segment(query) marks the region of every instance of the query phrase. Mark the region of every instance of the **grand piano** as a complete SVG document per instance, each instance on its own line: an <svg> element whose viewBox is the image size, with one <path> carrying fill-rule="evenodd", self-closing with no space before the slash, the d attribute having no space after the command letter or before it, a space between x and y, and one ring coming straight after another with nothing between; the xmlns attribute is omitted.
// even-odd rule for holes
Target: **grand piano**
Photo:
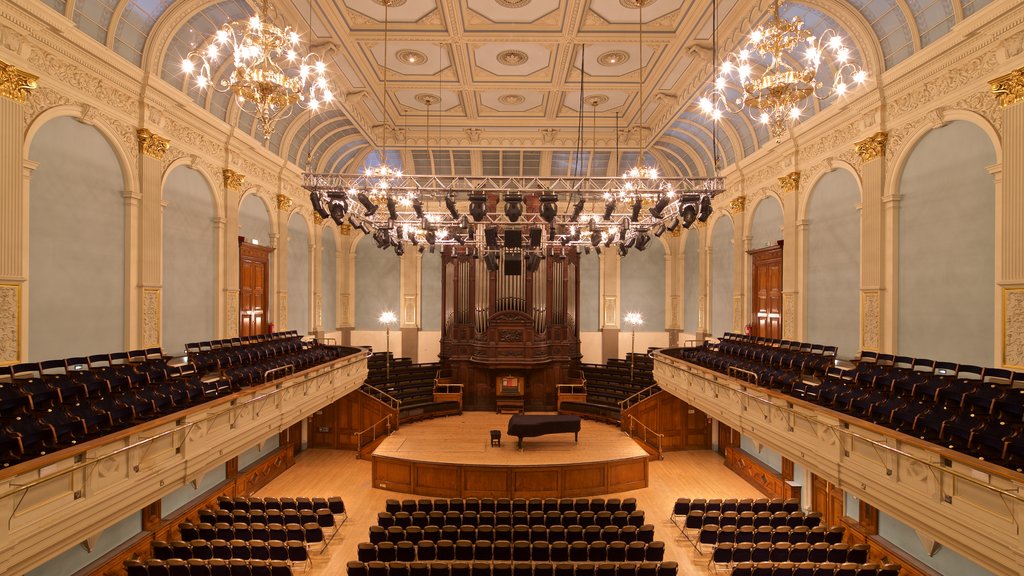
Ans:
<svg viewBox="0 0 1024 576"><path fill-rule="evenodd" d="M567 433L574 433L574 441L578 442L578 436L581 426L581 420L580 416L564 415L533 415L517 414L510 417L506 434L518 437L517 448L522 449L523 438L530 437L536 437L548 434Z"/></svg>

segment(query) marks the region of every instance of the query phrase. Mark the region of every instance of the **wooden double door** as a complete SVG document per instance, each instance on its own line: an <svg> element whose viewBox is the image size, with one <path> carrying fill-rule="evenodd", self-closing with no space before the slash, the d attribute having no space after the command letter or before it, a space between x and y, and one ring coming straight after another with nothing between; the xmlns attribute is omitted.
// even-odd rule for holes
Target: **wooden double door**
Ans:
<svg viewBox="0 0 1024 576"><path fill-rule="evenodd" d="M266 316L268 309L269 287L269 257L274 248L254 245L239 238L239 335L242 337L268 333L268 320Z"/></svg>
<svg viewBox="0 0 1024 576"><path fill-rule="evenodd" d="M747 252L752 256L752 282L751 335L778 339L782 339L782 318L783 304L782 299L783 277L783 249L780 241L779 245Z"/></svg>

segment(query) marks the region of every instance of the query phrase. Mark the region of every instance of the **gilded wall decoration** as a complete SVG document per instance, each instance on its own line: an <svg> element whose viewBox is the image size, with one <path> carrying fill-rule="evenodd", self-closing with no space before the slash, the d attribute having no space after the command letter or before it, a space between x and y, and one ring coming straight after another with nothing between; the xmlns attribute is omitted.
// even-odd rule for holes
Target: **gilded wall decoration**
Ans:
<svg viewBox="0 0 1024 576"><path fill-rule="evenodd" d="M315 323L315 327L319 328L323 328L323 314L322 310L323 306L323 297L318 291L314 296L314 307Z"/></svg>
<svg viewBox="0 0 1024 576"><path fill-rule="evenodd" d="M888 133L884 132L878 132L871 136L855 143L855 150L862 162L869 162L877 158L884 156L886 151L886 144L888 140Z"/></svg>
<svg viewBox="0 0 1024 576"><path fill-rule="evenodd" d="M1024 288L1003 288L1003 316L1002 320L1003 336L1003 364L1019 369L1024 368Z"/></svg>
<svg viewBox="0 0 1024 576"><path fill-rule="evenodd" d="M861 350L881 351L881 309L880 292L876 290L866 290L861 292Z"/></svg>
<svg viewBox="0 0 1024 576"><path fill-rule="evenodd" d="M24 103L31 92L38 88L38 77L15 66L0 60L0 97L5 97L20 103Z"/></svg>
<svg viewBox="0 0 1024 576"><path fill-rule="evenodd" d="M782 326L783 338L789 340L795 340L797 331L796 311L797 305L797 294L793 292L783 292L783 311Z"/></svg>
<svg viewBox="0 0 1024 576"><path fill-rule="evenodd" d="M225 296L226 320L224 333L228 337L238 337L240 319L239 310L239 294L238 290L225 290Z"/></svg>
<svg viewBox="0 0 1024 576"><path fill-rule="evenodd" d="M242 188L245 182L245 175L236 172L230 169L223 169L223 184L226 189L234 191L241 191Z"/></svg>
<svg viewBox="0 0 1024 576"><path fill-rule="evenodd" d="M0 364L18 362L20 353L20 286L13 284L0 284Z"/></svg>
<svg viewBox="0 0 1024 576"><path fill-rule="evenodd" d="M158 160L162 160L170 145L170 140L153 133L149 129L141 128L137 130L138 145L140 153Z"/></svg>
<svg viewBox="0 0 1024 576"><path fill-rule="evenodd" d="M1007 107L1024 99L1024 68L1018 68L1007 74L998 77L989 81L991 93L995 96L1002 107Z"/></svg>
<svg viewBox="0 0 1024 576"><path fill-rule="evenodd" d="M790 193L795 192L799 189L800 177L800 171L795 171L778 178L779 185L784 193Z"/></svg>
<svg viewBox="0 0 1024 576"><path fill-rule="evenodd" d="M286 290L278 293L278 304L277 319L268 319L267 322L275 322L275 331L284 331L288 329L288 298Z"/></svg>
<svg viewBox="0 0 1024 576"><path fill-rule="evenodd" d="M729 204L729 211L734 215L741 213L745 210L746 200L746 196L739 196L732 199Z"/></svg>
<svg viewBox="0 0 1024 576"><path fill-rule="evenodd" d="M276 194L276 204L279 211L286 212L290 212L294 206L292 199L288 196L284 194Z"/></svg>
<svg viewBox="0 0 1024 576"><path fill-rule="evenodd" d="M733 314L732 331L741 334L745 333L745 328L743 322L743 297L739 295L733 295Z"/></svg>
<svg viewBox="0 0 1024 576"><path fill-rule="evenodd" d="M161 288L145 288L143 291L143 306L142 313L143 317L142 338L144 347L159 347L161 343Z"/></svg>

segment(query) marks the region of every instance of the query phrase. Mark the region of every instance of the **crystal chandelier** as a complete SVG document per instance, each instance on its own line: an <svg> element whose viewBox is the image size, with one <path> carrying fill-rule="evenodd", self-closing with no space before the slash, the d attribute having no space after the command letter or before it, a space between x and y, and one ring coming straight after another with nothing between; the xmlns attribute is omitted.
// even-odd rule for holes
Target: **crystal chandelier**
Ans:
<svg viewBox="0 0 1024 576"><path fill-rule="evenodd" d="M289 26L281 26L276 22L277 12L268 1L264 0L258 13L247 20L234 21L223 25L211 39L205 48L192 51L182 60L182 70L188 76L194 76L194 83L201 91L210 88L223 92L231 92L242 109L254 115L259 122L264 139L269 139L278 121L291 115L296 105L316 111L333 100L333 95L327 80L325 63L314 53L300 54L300 35ZM219 58L228 53L233 60L234 68L228 76L216 82L213 77Z"/></svg>
<svg viewBox="0 0 1024 576"><path fill-rule="evenodd" d="M812 97L819 100L844 95L853 87L866 81L867 73L851 61L851 52L836 31L829 29L818 36L804 28L804 22L798 16L786 21L780 16L778 0L773 1L773 15L769 22L751 32L747 44L737 53L729 54L720 65L712 87L698 102L700 110L715 122L726 112L746 111L752 119L767 127L771 136L778 141L790 125L799 120ZM833 77L827 82L819 78L819 70L825 60Z"/></svg>

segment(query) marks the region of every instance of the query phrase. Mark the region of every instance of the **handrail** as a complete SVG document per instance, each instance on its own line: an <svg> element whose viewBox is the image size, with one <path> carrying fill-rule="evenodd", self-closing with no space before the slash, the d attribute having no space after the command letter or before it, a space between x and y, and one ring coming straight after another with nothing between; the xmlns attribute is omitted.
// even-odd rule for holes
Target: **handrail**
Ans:
<svg viewBox="0 0 1024 576"><path fill-rule="evenodd" d="M356 445L357 459L358 457L358 453L364 446L362 439L364 434L371 432L372 436L366 444L367 445L378 439L377 431L377 426L383 422L386 424L386 435L390 435L392 431L391 422L391 415L389 414L362 431L355 432L356 440Z"/></svg>
<svg viewBox="0 0 1024 576"><path fill-rule="evenodd" d="M765 398L756 395L741 389L731 390L751 400L800 418L811 424L826 427L836 434L850 437L867 443L878 449L910 459L931 469L948 474L1014 500L1024 503L1024 495L1022 495L995 487L969 475L947 467L940 466L930 461L841 427L820 420L812 415L803 413L787 406L774 403ZM672 364L686 361L662 354ZM899 434L898 432L889 430L888 433ZM970 466L969 462L960 462L965 465ZM999 475L991 471L987 474Z"/></svg>
<svg viewBox="0 0 1024 576"><path fill-rule="evenodd" d="M577 384L556 384L556 390L557 394L575 394L586 393L586 385L582 383ZM563 391L563 388L568 388L571 390L567 392Z"/></svg>
<svg viewBox="0 0 1024 576"><path fill-rule="evenodd" d="M727 370L727 375L731 376L733 372L734 373L742 373L750 376L754 378L753 384L760 386L759 381L759 375L751 371L734 366L729 366Z"/></svg>
<svg viewBox="0 0 1024 576"><path fill-rule="evenodd" d="M387 404L392 408L399 409L402 401L383 391L369 384L364 383L361 387L360 390L377 399Z"/></svg>
<svg viewBox="0 0 1024 576"><path fill-rule="evenodd" d="M461 394L463 393L464 385L456 383L437 383L435 380L434 393L452 394L456 393ZM448 388L456 388L457 390L453 391ZM443 388L445 390L440 390Z"/></svg>
<svg viewBox="0 0 1024 576"><path fill-rule="evenodd" d="M637 426L643 434L641 441L655 449L658 459L662 459L662 442L664 434L658 433L641 422L629 413L629 428L624 430L631 438L636 439L635 430ZM652 444L650 440L652 438L656 440L656 444Z"/></svg>
<svg viewBox="0 0 1024 576"><path fill-rule="evenodd" d="M293 364L287 364L282 366L281 366L265 371L263 375L263 382L266 383L268 375L276 373L280 371L290 370L293 374L295 368Z"/></svg>
<svg viewBox="0 0 1024 576"><path fill-rule="evenodd" d="M58 470L52 475L41 477L6 492L0 494L0 500L28 490L33 487L52 481L59 476L63 476L126 452L145 445L172 434L183 431L189 431L198 424L214 420L234 409L264 400L299 385L305 384L309 379L319 375L310 373L304 380L294 382L290 385L277 387L263 394L259 394L241 402L232 399L227 405L227 409L209 413L205 416L145 438L112 451L87 460L84 459L69 466ZM139 430L140 434L146 430Z"/></svg>
<svg viewBox="0 0 1024 576"><path fill-rule="evenodd" d="M637 392L618 402L620 410L624 410L649 397L661 390L660 386L656 383Z"/></svg>

